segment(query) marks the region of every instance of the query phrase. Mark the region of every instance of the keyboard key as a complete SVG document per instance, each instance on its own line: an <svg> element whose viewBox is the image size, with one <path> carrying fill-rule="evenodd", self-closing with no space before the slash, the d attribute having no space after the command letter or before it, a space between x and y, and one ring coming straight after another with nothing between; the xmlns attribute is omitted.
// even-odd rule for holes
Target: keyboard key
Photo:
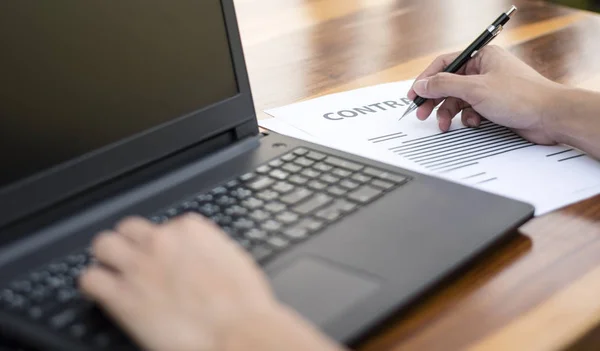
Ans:
<svg viewBox="0 0 600 351"><path fill-rule="evenodd" d="M201 194L195 197L198 202L209 202L213 201L213 196L210 194Z"/></svg>
<svg viewBox="0 0 600 351"><path fill-rule="evenodd" d="M164 213L166 217L171 218L172 218L179 215L181 212L176 208L170 208L166 210L165 213Z"/></svg>
<svg viewBox="0 0 600 351"><path fill-rule="evenodd" d="M315 178L321 175L321 172L315 170L311 168L307 168L302 171L301 174L302 175L309 178Z"/></svg>
<svg viewBox="0 0 600 351"><path fill-rule="evenodd" d="M328 221L332 221L336 220L341 217L342 213L341 211L328 207L316 213L317 217Z"/></svg>
<svg viewBox="0 0 600 351"><path fill-rule="evenodd" d="M33 306L35 307L31 307L28 311L28 315L31 319L38 320L43 317L44 312L42 308L38 306Z"/></svg>
<svg viewBox="0 0 600 351"><path fill-rule="evenodd" d="M335 196L341 196L346 194L347 192L347 190L338 186L332 186L327 189L327 192Z"/></svg>
<svg viewBox="0 0 600 351"><path fill-rule="evenodd" d="M77 318L78 314L78 310L74 308L69 308L61 311L49 319L49 324L51 327L56 329L60 329L64 328L73 322Z"/></svg>
<svg viewBox="0 0 600 351"><path fill-rule="evenodd" d="M17 309L19 310L24 309L30 307L30 302L28 298L26 298L22 295L15 295L12 299L8 301L8 306L12 309Z"/></svg>
<svg viewBox="0 0 600 351"><path fill-rule="evenodd" d="M293 175L287 180L291 183L298 185L303 185L307 183L308 182L308 178L303 177L299 175Z"/></svg>
<svg viewBox="0 0 600 351"><path fill-rule="evenodd" d="M236 241L238 245L240 245L243 249L248 250L252 247L253 243L248 239L238 237L234 240Z"/></svg>
<svg viewBox="0 0 600 351"><path fill-rule="evenodd" d="M372 180L370 184L376 187L386 190L388 190L394 187L396 185L392 183L378 179Z"/></svg>
<svg viewBox="0 0 600 351"><path fill-rule="evenodd" d="M285 230L284 230L283 234L287 237L293 240L300 240L304 239L309 236L310 233L318 230L323 227L323 222L310 218L306 218L297 224Z"/></svg>
<svg viewBox="0 0 600 351"><path fill-rule="evenodd" d="M221 206L225 207L233 205L237 203L237 200L234 198L226 195L222 195L224 196L221 196L216 199L216 203Z"/></svg>
<svg viewBox="0 0 600 351"><path fill-rule="evenodd" d="M360 186L359 184L350 180L344 179L346 180L342 180L339 185L343 187L351 190L355 189Z"/></svg>
<svg viewBox="0 0 600 351"><path fill-rule="evenodd" d="M255 174L251 172L249 172L239 177L239 178L242 182L246 182L254 178L255 176Z"/></svg>
<svg viewBox="0 0 600 351"><path fill-rule="evenodd" d="M264 190L261 192L256 194L256 197L262 200L269 201L276 199L281 195L277 192L273 190Z"/></svg>
<svg viewBox="0 0 600 351"><path fill-rule="evenodd" d="M38 286L33 289L29 296L30 300L36 303L40 302L47 298L52 294L52 290L49 289L44 286L45 287Z"/></svg>
<svg viewBox="0 0 600 351"><path fill-rule="evenodd" d="M270 161L269 164L271 167L279 167L283 165L285 163L280 159L277 159Z"/></svg>
<svg viewBox="0 0 600 351"><path fill-rule="evenodd" d="M309 234L309 232L307 229L299 227L295 226L297 227L292 227L285 230L283 232L284 235L293 240L301 240L307 238Z"/></svg>
<svg viewBox="0 0 600 351"><path fill-rule="evenodd" d="M369 181L373 178L365 175L361 173L356 173L351 176L351 179L361 184Z"/></svg>
<svg viewBox="0 0 600 351"><path fill-rule="evenodd" d="M74 267L73 267L70 269L68 275L76 279L77 279L85 267L83 265L79 265Z"/></svg>
<svg viewBox="0 0 600 351"><path fill-rule="evenodd" d="M263 261L268 258L273 254L273 250L270 248L264 245L259 245L261 246L256 246L251 249L250 253L254 258L257 262L259 262Z"/></svg>
<svg viewBox="0 0 600 351"><path fill-rule="evenodd" d="M276 250L281 250L287 248L289 245L289 241L280 236L274 236L267 239L267 241L268 245L272 248Z"/></svg>
<svg viewBox="0 0 600 351"><path fill-rule="evenodd" d="M248 190L250 189L242 188L241 187L235 189L230 192L230 195L240 200L244 199L252 195L252 191Z"/></svg>
<svg viewBox="0 0 600 351"><path fill-rule="evenodd" d="M2 301L2 303L8 303L13 299L16 294L12 289L3 289L1 293L0 294L0 301Z"/></svg>
<svg viewBox="0 0 600 351"><path fill-rule="evenodd" d="M286 205L282 204L284 203L276 202L271 202L264 206L265 210L266 210L272 213L278 213L286 209Z"/></svg>
<svg viewBox="0 0 600 351"><path fill-rule="evenodd" d="M255 209L260 207L265 203L261 200L257 199L253 197L250 197L242 202L241 205L246 208L249 209Z"/></svg>
<svg viewBox="0 0 600 351"><path fill-rule="evenodd" d="M261 209L257 209L250 214L250 218L255 219L253 220L261 222L271 217L271 213L265 211Z"/></svg>
<svg viewBox="0 0 600 351"><path fill-rule="evenodd" d="M288 163L281 167L282 169L291 173L296 173L301 171L302 169L303 168L299 166L291 163Z"/></svg>
<svg viewBox="0 0 600 351"><path fill-rule="evenodd" d="M327 156L324 154L318 152L312 151L311 151L305 156L308 158L313 160L320 161L326 158Z"/></svg>
<svg viewBox="0 0 600 351"><path fill-rule="evenodd" d="M78 290L65 288L66 289L62 289L56 294L56 298L58 302L62 303L66 303L74 300L80 297Z"/></svg>
<svg viewBox="0 0 600 351"><path fill-rule="evenodd" d="M292 212L286 211L285 211L276 216L276 219L280 222L287 225L291 224L297 221L299 217L298 215Z"/></svg>
<svg viewBox="0 0 600 351"><path fill-rule="evenodd" d="M201 206L198 210L198 212L207 217L209 217L215 214L220 211L220 207L211 203L205 203L205 204Z"/></svg>
<svg viewBox="0 0 600 351"><path fill-rule="evenodd" d="M324 182L331 184L333 184L337 183L340 179L330 174L323 174L319 179Z"/></svg>
<svg viewBox="0 0 600 351"><path fill-rule="evenodd" d="M364 168L364 166L360 165L360 164L344 160L336 157L330 156L325 159L325 162L336 167L339 167L347 169L355 172L360 170Z"/></svg>
<svg viewBox="0 0 600 351"><path fill-rule="evenodd" d="M232 229L234 228L228 225L223 225L225 226L220 226L220 227L225 233L231 237L233 237L237 235L236 230Z"/></svg>
<svg viewBox="0 0 600 351"><path fill-rule="evenodd" d="M297 157L294 154L290 153L287 154L281 157L282 160L288 162L292 161Z"/></svg>
<svg viewBox="0 0 600 351"><path fill-rule="evenodd" d="M319 208L324 206L333 200L331 197L324 194L316 194L310 198L299 205L296 206L292 209L296 212L302 215L308 214Z"/></svg>
<svg viewBox="0 0 600 351"><path fill-rule="evenodd" d="M266 240L268 236L266 232L262 230L255 228L249 230L243 235L248 239L249 239L253 241L261 241Z"/></svg>
<svg viewBox="0 0 600 351"><path fill-rule="evenodd" d="M312 167L315 169L322 172L327 172L334 168L333 167L324 163L320 162L316 164Z"/></svg>
<svg viewBox="0 0 600 351"><path fill-rule="evenodd" d="M357 205L346 200L338 199L332 204L323 209L316 214L317 217L330 221L336 220L344 214L348 213L354 210L357 206Z"/></svg>
<svg viewBox="0 0 600 351"><path fill-rule="evenodd" d="M221 226L226 226L231 224L233 220L232 217L228 216L223 213L218 213L211 217L210 218L211 220L217 224Z"/></svg>
<svg viewBox="0 0 600 351"><path fill-rule="evenodd" d="M266 174L270 172L271 170L271 169L268 165L264 165L257 168L256 168L255 172L261 174Z"/></svg>
<svg viewBox="0 0 600 351"><path fill-rule="evenodd" d="M308 187L314 190L320 191L323 190L328 187L328 184L325 183L317 180L313 180L308 183Z"/></svg>
<svg viewBox="0 0 600 351"><path fill-rule="evenodd" d="M85 324L81 323L76 323L78 324L71 325L69 328L69 334L73 337L77 339L81 339L87 335L88 329Z"/></svg>
<svg viewBox="0 0 600 351"><path fill-rule="evenodd" d="M254 180L247 185L251 190L255 190L256 191L264 189L270 186L275 182L273 179L266 177L258 177L260 178Z"/></svg>
<svg viewBox="0 0 600 351"><path fill-rule="evenodd" d="M232 188L237 186L241 183L238 180L234 179L229 181L228 181L225 186L228 188Z"/></svg>
<svg viewBox="0 0 600 351"><path fill-rule="evenodd" d="M12 282L9 286L10 290L17 293L28 293L32 290L33 286L32 287L32 282L28 280L19 280ZM68 265L67 268L68 270Z"/></svg>
<svg viewBox="0 0 600 351"><path fill-rule="evenodd" d="M226 188L222 186L220 186L215 188L211 191L212 196L213 195L219 195L226 194L228 192Z"/></svg>
<svg viewBox="0 0 600 351"><path fill-rule="evenodd" d="M271 171L269 175L274 178L282 180L285 180L289 175L289 173L278 169Z"/></svg>
<svg viewBox="0 0 600 351"><path fill-rule="evenodd" d="M272 186L272 189L278 192L283 194L288 193L288 192L293 190L295 186L286 182L281 181Z"/></svg>
<svg viewBox="0 0 600 351"><path fill-rule="evenodd" d="M268 220L262 224L261 228L267 231L277 231L282 228L282 224L274 220Z"/></svg>
<svg viewBox="0 0 600 351"><path fill-rule="evenodd" d="M344 178L345 178L351 175L353 173L349 171L344 169L339 168L335 168L335 169L331 171L332 174L339 177Z"/></svg>
<svg viewBox="0 0 600 351"><path fill-rule="evenodd" d="M316 220L312 218L304 218L298 225L298 226L309 230L313 232L318 230L322 228L323 226L323 222Z"/></svg>
<svg viewBox="0 0 600 351"><path fill-rule="evenodd" d="M248 219L244 218L240 218L233 222L233 227L237 230L247 230L251 229L255 227L255 223L252 221Z"/></svg>
<svg viewBox="0 0 600 351"><path fill-rule="evenodd" d="M407 177L397 174L392 173L370 167L366 168L363 172L366 174L383 180L387 180L396 183L402 183L406 181L407 181Z"/></svg>
<svg viewBox="0 0 600 351"><path fill-rule="evenodd" d="M377 197L382 194L382 190L369 186L362 186L362 187L354 191L348 195L349 199L362 203L366 203L371 201Z"/></svg>
<svg viewBox="0 0 600 351"><path fill-rule="evenodd" d="M295 160L294 159L294 163L304 167L309 167L315 163L315 161L309 159L304 157L300 157Z"/></svg>
<svg viewBox="0 0 600 351"><path fill-rule="evenodd" d="M293 205L303 200L309 196L312 195L312 191L309 190L305 188L297 188L297 189L290 193L282 197L281 196L281 201L286 204L291 205Z"/></svg>
<svg viewBox="0 0 600 351"><path fill-rule="evenodd" d="M248 212L248 210L247 209L243 207L238 205L233 205L235 206L230 207L225 210L225 213L230 216L243 216L247 214Z"/></svg>
<svg viewBox="0 0 600 351"><path fill-rule="evenodd" d="M65 261L69 264L71 265L82 264L85 262L86 258L84 254L77 253L79 254L72 254L66 257ZM37 272L33 272L32 274L31 272L29 279L33 282L38 281L35 276L36 276Z"/></svg>
<svg viewBox="0 0 600 351"><path fill-rule="evenodd" d="M193 200L191 201L187 201L185 202L180 206L181 212L185 212L196 209L198 208L199 204L197 201L193 201Z"/></svg>
<svg viewBox="0 0 600 351"><path fill-rule="evenodd" d="M346 200L342 199L337 199L333 205L333 209L334 208L341 211L345 213L349 213L357 208L356 204Z"/></svg>
<svg viewBox="0 0 600 351"><path fill-rule="evenodd" d="M66 281L65 280L62 276L58 275L53 275L49 277L48 277L45 282L47 287L51 288L52 289L56 289L62 287L66 285Z"/></svg>
<svg viewBox="0 0 600 351"><path fill-rule="evenodd" d="M170 219L168 217L161 215L157 216L153 216L149 218L149 222L150 221L156 224L161 224L166 222Z"/></svg>
<svg viewBox="0 0 600 351"><path fill-rule="evenodd" d="M300 156L304 155L308 153L308 150L304 148L298 148L293 151L293 153Z"/></svg>

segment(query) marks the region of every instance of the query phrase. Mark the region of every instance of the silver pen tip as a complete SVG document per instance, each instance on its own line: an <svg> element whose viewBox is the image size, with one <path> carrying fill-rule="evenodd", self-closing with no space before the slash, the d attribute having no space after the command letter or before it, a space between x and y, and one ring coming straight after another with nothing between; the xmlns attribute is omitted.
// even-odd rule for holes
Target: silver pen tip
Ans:
<svg viewBox="0 0 600 351"><path fill-rule="evenodd" d="M516 10L517 12L517 7L513 5L512 6L509 10L509 11L506 12L506 15L510 17Z"/></svg>
<svg viewBox="0 0 600 351"><path fill-rule="evenodd" d="M399 120L401 120L406 116L417 109L418 107L415 103L411 103L410 105L404 113L400 118Z"/></svg>

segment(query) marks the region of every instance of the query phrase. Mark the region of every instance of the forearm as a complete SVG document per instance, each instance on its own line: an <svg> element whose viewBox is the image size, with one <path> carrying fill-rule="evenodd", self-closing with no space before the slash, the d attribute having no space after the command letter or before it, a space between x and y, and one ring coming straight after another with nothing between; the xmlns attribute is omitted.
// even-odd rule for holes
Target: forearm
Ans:
<svg viewBox="0 0 600 351"><path fill-rule="evenodd" d="M229 333L224 337L222 351L245 351L249 350L276 351L284 350L289 351L341 351L345 349L341 346L337 345L297 315L292 311L286 308L281 308L237 326Z"/></svg>
<svg viewBox="0 0 600 351"><path fill-rule="evenodd" d="M600 160L600 93L581 89L567 87L563 87L557 90L553 100L554 101L544 117L547 122L547 128L557 141L574 147L579 149Z"/></svg>

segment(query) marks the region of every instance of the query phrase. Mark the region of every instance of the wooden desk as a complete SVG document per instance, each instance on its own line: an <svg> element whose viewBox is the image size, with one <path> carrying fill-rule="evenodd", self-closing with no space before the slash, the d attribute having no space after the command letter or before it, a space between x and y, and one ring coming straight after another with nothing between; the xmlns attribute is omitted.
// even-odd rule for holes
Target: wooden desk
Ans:
<svg viewBox="0 0 600 351"><path fill-rule="evenodd" d="M359 349L364 350L451 350L471 347L475 349L520 350L552 349L570 344L600 322L600 196L531 221L521 229L519 237L425 300L372 337ZM329 93L380 83L413 78L438 54L463 49L475 36L512 3L505 0L235 0L258 116L265 119L264 109L279 106ZM554 6L541 1L514 1L520 10L494 44L505 46L552 80L600 90L600 16L591 13Z"/></svg>

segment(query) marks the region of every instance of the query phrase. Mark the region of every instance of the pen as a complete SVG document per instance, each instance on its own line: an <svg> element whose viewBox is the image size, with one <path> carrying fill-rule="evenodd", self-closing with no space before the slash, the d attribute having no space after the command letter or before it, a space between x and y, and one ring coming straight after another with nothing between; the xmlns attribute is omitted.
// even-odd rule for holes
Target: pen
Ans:
<svg viewBox="0 0 600 351"><path fill-rule="evenodd" d="M514 5L505 13L502 13L487 29L464 50L443 72L451 73L455 73L472 58L486 45L496 37L502 30L504 26L510 19L510 18L517 9ZM414 111L424 103L428 100L427 99L417 96L402 116L400 120L410 113Z"/></svg>

